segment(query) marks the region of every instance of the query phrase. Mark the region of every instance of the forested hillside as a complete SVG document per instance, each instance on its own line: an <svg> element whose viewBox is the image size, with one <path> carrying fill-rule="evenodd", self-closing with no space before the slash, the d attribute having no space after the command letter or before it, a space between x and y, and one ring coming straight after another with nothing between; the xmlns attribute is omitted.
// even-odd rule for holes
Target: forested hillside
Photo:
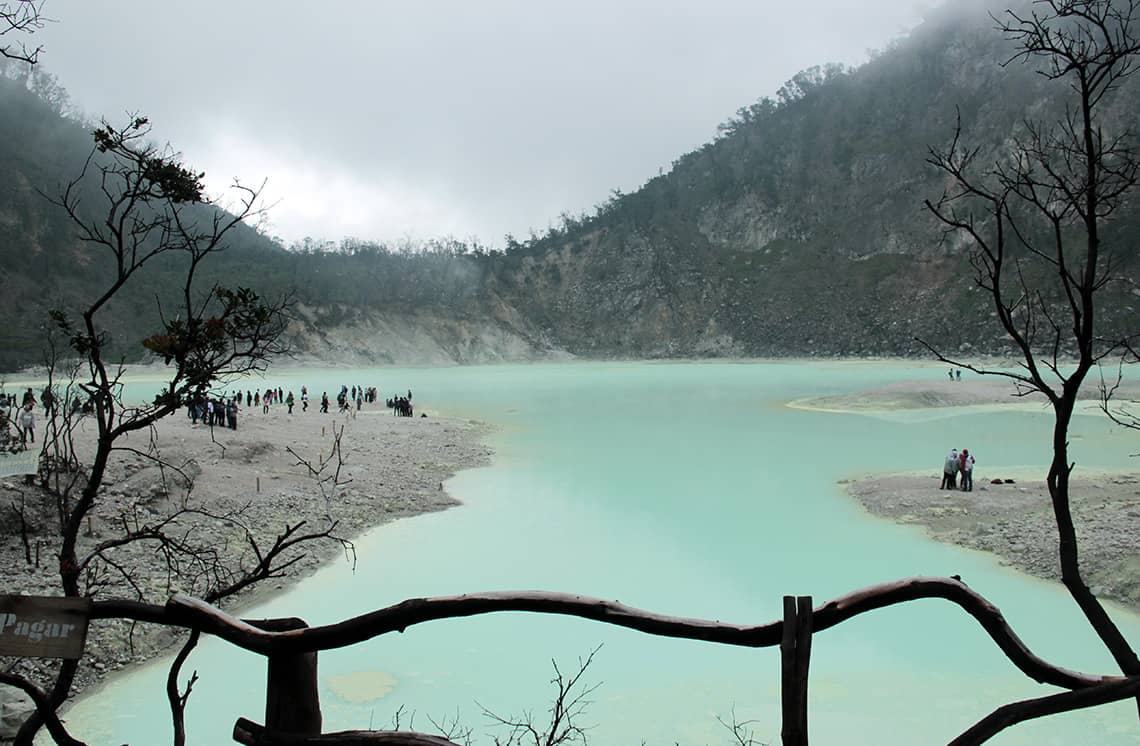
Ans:
<svg viewBox="0 0 1140 746"><path fill-rule="evenodd" d="M485 278L486 255L468 255L464 246L440 240L416 252L392 250L374 243L345 240L325 246L297 246L291 252L245 225L227 235L226 248L203 266L204 280L227 287L249 287L268 298L291 297L295 316L290 328L291 344L299 355L383 362L442 362L532 357L552 347L548 344L534 345L514 331L528 326L487 294ZM107 249L80 240L74 223L58 203L63 187L80 173L93 145L92 130L98 125L69 118L66 91L40 66L31 71L9 62L0 76L0 280L8 292L0 332L0 371L43 363L50 338L49 311L60 309L73 314L80 301L100 297L114 278ZM133 362L147 359L140 342L158 329L159 306L164 298L178 297L185 275L185 258L175 253L148 265L145 290L134 284L115 294L107 313L111 350ZM77 210L85 220L106 221L107 209L95 179L85 181ZM56 339L57 348L66 350L66 340Z"/></svg>
<svg viewBox="0 0 1140 746"><path fill-rule="evenodd" d="M37 67L29 75L18 63L8 62L0 79L0 279L7 294L0 336L0 369L43 363L48 340L50 310L74 311L80 299L89 302L106 291L114 277L110 255L78 239L76 227L58 201L65 185L77 177L92 149L94 124L79 122L67 115L67 95L50 74ZM157 329L157 299L178 292L185 275L182 263L172 256L152 263L145 291L129 286L114 296L108 315L113 351L133 360L142 359L141 340ZM241 226L231 234L230 248L206 269L209 279L229 284L248 284L247 271L265 258L283 253L249 227ZM80 189L79 210L87 220L107 220L95 180L90 179ZM57 339L57 344L66 351L66 339Z"/></svg>
<svg viewBox="0 0 1140 746"><path fill-rule="evenodd" d="M591 215L564 215L558 226L521 244L509 237L503 253L441 241L417 252L402 252L369 242L346 241L288 251L250 229L239 232L211 270L219 283L250 286L267 295L291 293L298 303L293 345L303 355L368 362L468 362L568 354L589 357L923 355L918 337L953 351L1001 354L1007 341L992 322L988 299L976 289L964 248L947 239L922 202L940 196L944 184L925 161L930 146L947 144L958 121L983 162L998 158L1027 119L1053 120L1065 114L1064 86L1051 85L1026 64L1002 65L1011 52L983 10L936 10L908 36L855 70L828 64L799 73L773 97L743 107L721 127L720 135L629 195L614 194ZM65 215L44 198L78 170L90 147L90 129L64 116L66 96L49 76L36 81L10 74L0 84L0 271L8 299L0 344L0 370L40 361L46 311L95 291L100 260L77 241ZM136 359L154 318L155 298L173 290L173 266L141 297L122 298L115 333L123 354ZM1134 203L1119 213L1104 239L1119 261L1118 272L1136 278L1139 221ZM1106 107L1108 125L1135 121L1140 107L1140 82L1133 76ZM1103 324L1134 315L1135 293L1123 285L1104 307Z"/></svg>
<svg viewBox="0 0 1140 746"><path fill-rule="evenodd" d="M609 202L596 214L506 257L498 276L529 318L539 319L569 349L589 354L676 355L851 355L922 354L917 336L954 351L1003 352L1005 345L961 246L943 239L941 227L924 208L923 198L938 199L944 184L925 162L929 146L949 143L959 114L964 138L980 146L979 161L993 161L1027 117L1053 119L1064 115L1063 85L1050 84L1027 65L1002 66L1012 53L984 11L938 10L899 44L854 71L827 65L800 73L772 99L762 99L722 125L722 137L679 159L668 174L651 179L639 192ZM1135 276L1136 205L1105 236L1126 263L1119 268ZM1133 77L1110 104L1110 120L1134 121L1140 99ZM1106 306L1105 323L1134 312L1123 293Z"/></svg>

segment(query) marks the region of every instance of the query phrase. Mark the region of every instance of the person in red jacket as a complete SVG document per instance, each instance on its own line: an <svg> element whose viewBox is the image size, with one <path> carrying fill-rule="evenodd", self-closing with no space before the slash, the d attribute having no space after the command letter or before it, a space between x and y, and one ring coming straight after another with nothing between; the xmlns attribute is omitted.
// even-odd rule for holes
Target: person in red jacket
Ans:
<svg viewBox="0 0 1140 746"><path fill-rule="evenodd" d="M973 482L972 481L972 473L974 465L974 457L969 453L968 449L963 448L959 456L959 471L961 474L960 482L962 491L972 491Z"/></svg>

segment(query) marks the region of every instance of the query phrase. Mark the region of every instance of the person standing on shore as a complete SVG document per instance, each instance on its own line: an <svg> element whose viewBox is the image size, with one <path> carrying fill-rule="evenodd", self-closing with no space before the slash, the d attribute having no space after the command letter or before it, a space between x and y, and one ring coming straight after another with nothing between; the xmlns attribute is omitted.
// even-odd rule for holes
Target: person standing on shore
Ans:
<svg viewBox="0 0 1140 746"><path fill-rule="evenodd" d="M961 453L959 458L961 475L961 491L972 491L973 482L972 481L972 474L974 463L974 457L969 453L968 449L964 448Z"/></svg>
<svg viewBox="0 0 1140 746"><path fill-rule="evenodd" d="M959 468L959 458L957 449L953 449L944 461L944 470L943 477L940 489L955 489L957 485L956 482L956 475Z"/></svg>
<svg viewBox="0 0 1140 746"><path fill-rule="evenodd" d="M29 442L35 444L35 427L34 404L30 405L24 405L20 410L17 421L20 431L22 444L26 447Z"/></svg>
<svg viewBox="0 0 1140 746"><path fill-rule="evenodd" d="M288 413L290 416L293 412L293 409L295 401L293 392L290 390L285 398L285 402L288 408Z"/></svg>

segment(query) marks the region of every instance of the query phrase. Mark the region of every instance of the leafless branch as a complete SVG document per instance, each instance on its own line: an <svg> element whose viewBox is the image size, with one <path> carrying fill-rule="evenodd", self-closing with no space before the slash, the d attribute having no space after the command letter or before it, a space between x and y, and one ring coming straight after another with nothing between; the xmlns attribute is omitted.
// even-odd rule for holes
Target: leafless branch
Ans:
<svg viewBox="0 0 1140 746"><path fill-rule="evenodd" d="M186 739L185 726L185 708L194 686L198 679L196 670L191 676L184 691L179 690L178 679L181 669L189 655L196 646L200 635L199 630L192 630L186 642L179 651L172 663L167 677L166 688L168 702L171 710L172 722L174 730L174 746L185 746Z"/></svg>
<svg viewBox="0 0 1140 746"><path fill-rule="evenodd" d="M12 0L0 3L0 37L5 37L10 34L19 35L31 35L44 26L46 19L42 14L43 0ZM32 64L37 64L42 45L29 48L26 41L20 40L0 45L0 57Z"/></svg>
<svg viewBox="0 0 1140 746"><path fill-rule="evenodd" d="M328 520L333 521L331 503L338 489L351 483L351 479L342 478L341 473L345 463L342 447L342 442L345 426L336 427L335 422L332 426L332 445L327 455L321 452L315 462L302 456L290 446L286 448L287 453L297 460L295 465L303 466L316 485L323 499Z"/></svg>
<svg viewBox="0 0 1140 746"><path fill-rule="evenodd" d="M292 525L286 525L281 533L276 536L272 544L266 549L261 548L252 532L247 530L246 537L257 560L254 566L246 570L226 586L213 589L204 597L207 602L212 603L233 595L247 587L263 580L275 577L281 577L286 569L302 559L303 555L296 556L283 562L277 562L282 554L295 547L315 541L330 540L337 542L350 554L355 569L355 547L351 542L334 534L336 523L331 524L326 530L306 533L298 533L306 522L302 521Z"/></svg>
<svg viewBox="0 0 1140 746"><path fill-rule="evenodd" d="M730 714L730 719L726 721L719 714L715 716L717 722L727 729L738 746L767 746L755 738L755 726L760 721L753 719L740 721L737 717L735 705L732 706Z"/></svg>
<svg viewBox="0 0 1140 746"><path fill-rule="evenodd" d="M1130 349L1123 354L1118 362L1117 369L1112 378L1106 378L1103 367L1099 368L1100 378L1099 388L1101 410L1116 424L1129 429L1140 430L1140 413L1136 409L1140 406L1140 402L1132 399L1122 399L1118 397L1119 390L1124 381L1124 374L1125 366L1135 364L1139 362L1134 351Z"/></svg>
<svg viewBox="0 0 1140 746"><path fill-rule="evenodd" d="M536 746L555 746L559 744L586 744L589 727L580 725L579 721L591 702L588 698L599 687L600 683L588 686L580 685L581 678L602 646L598 645L585 659L579 658L577 670L569 676L563 674L555 661L551 660L555 673L551 681L555 689L554 700L549 709L549 721L544 725L537 725L532 712L524 711L517 715L504 717L481 705L482 712L492 723L505 729L503 735L494 735L494 742L502 746L520 746L527 743Z"/></svg>
<svg viewBox="0 0 1140 746"><path fill-rule="evenodd" d="M473 732L472 728L461 723L458 708L453 715L446 715L438 719L427 715L428 720L439 735L449 741L461 743L470 746ZM395 729L399 730L398 723Z"/></svg>

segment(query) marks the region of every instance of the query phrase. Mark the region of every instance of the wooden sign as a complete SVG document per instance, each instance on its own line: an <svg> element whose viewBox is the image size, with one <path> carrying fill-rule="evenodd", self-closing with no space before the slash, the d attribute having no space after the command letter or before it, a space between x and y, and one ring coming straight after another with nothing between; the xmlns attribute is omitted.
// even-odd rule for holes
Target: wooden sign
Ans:
<svg viewBox="0 0 1140 746"><path fill-rule="evenodd" d="M79 659L83 653L91 605L90 599L66 597L42 597L15 595L0 596L0 655L30 657Z"/></svg>

